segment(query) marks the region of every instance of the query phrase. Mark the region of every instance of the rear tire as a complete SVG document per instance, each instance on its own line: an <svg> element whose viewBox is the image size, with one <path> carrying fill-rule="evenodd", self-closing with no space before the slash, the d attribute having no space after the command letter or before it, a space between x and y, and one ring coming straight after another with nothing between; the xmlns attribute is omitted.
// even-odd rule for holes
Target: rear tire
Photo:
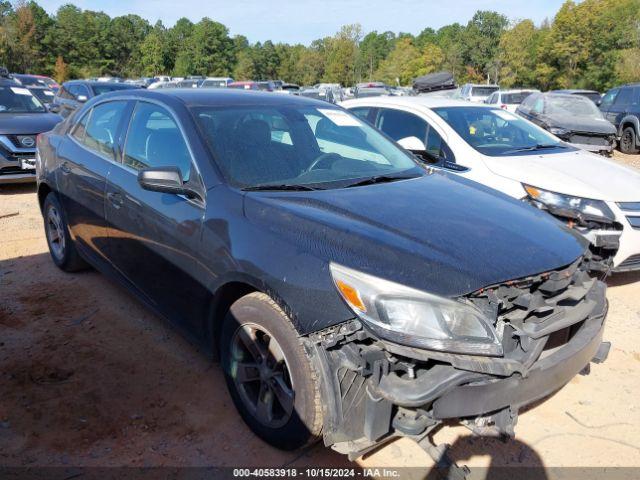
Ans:
<svg viewBox="0 0 640 480"><path fill-rule="evenodd" d="M639 151L635 144L637 140L635 131L633 127L629 126L624 129L620 141L620 152L627 154L635 154Z"/></svg>
<svg viewBox="0 0 640 480"><path fill-rule="evenodd" d="M293 450L319 440L322 428L322 409L317 375L297 333L286 314L271 298L261 292L254 292L239 299L231 307L224 320L220 342L221 359L228 388L233 401L243 419L255 434L274 447L285 450Z"/></svg>
<svg viewBox="0 0 640 480"><path fill-rule="evenodd" d="M88 268L88 264L82 259L77 250L75 244L70 235L68 225L61 206L54 192L50 192L45 199L43 206L43 213L45 233L50 253L53 261L57 267L66 272L74 272Z"/></svg>

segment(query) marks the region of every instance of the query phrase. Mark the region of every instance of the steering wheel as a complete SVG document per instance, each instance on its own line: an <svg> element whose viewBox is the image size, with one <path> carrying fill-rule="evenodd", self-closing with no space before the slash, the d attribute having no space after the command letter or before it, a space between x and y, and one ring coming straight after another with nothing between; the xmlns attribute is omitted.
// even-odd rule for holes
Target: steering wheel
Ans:
<svg viewBox="0 0 640 480"><path fill-rule="evenodd" d="M321 163L326 160L330 158L334 158L334 161L339 159L343 157L342 156L336 153L332 152L326 152L328 153L323 153L316 158L307 169L305 169L304 173L307 173L313 170Z"/></svg>

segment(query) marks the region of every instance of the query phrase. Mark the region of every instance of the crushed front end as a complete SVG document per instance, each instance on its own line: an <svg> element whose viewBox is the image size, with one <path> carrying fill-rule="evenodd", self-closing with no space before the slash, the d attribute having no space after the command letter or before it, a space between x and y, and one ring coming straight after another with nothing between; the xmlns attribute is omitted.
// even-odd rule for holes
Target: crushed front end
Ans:
<svg viewBox="0 0 640 480"><path fill-rule="evenodd" d="M558 390L577 374L588 371L590 362L602 362L608 354L609 344L602 341L607 305L604 283L589 274L588 262L583 258L565 268L482 289L463 298L495 321L494 327L502 347L502 355L470 355L431 350L390 342L373 333L366 321L358 319L312 334L306 340L306 347L322 380L325 414L324 443L354 459L383 442L399 436L408 436L420 442L437 426L447 419L457 419L476 433L482 435L513 435L519 409Z"/></svg>

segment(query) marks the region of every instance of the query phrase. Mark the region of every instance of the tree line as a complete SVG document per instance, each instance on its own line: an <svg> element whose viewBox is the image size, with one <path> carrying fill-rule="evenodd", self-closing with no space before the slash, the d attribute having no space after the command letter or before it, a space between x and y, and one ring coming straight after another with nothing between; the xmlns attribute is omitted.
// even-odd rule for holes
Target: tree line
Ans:
<svg viewBox="0 0 640 480"><path fill-rule="evenodd" d="M352 85L357 82L379 80L392 84L408 85L417 76L441 70L451 71L459 82L495 82L504 87L523 86L541 88L593 88L601 91L617 84L640 80L640 0L603 0L565 1L554 18L537 25L529 19L511 21L505 16L493 11L478 11L466 25L455 23L438 29L426 28L418 34L373 31L365 34L358 24L343 26L335 35L313 41L310 45L263 42L251 43L242 35L231 36L226 26L206 17L195 23L184 17L169 29L159 21L153 25L138 15L111 17L105 13L81 9L71 4L63 5L51 16L35 1L20 0L16 3L0 0L0 64L12 71L53 75L57 80L108 75L130 77L165 75L184 76L191 75L230 76L236 79L281 79L307 86L321 81Z"/></svg>

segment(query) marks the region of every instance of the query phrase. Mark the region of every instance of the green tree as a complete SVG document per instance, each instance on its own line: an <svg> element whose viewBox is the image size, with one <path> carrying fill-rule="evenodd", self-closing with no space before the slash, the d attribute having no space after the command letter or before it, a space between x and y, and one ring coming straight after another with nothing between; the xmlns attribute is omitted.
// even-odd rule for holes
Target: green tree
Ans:
<svg viewBox="0 0 640 480"><path fill-rule="evenodd" d="M325 81L345 85L351 85L356 81L355 66L358 55L358 48L361 37L361 29L360 25L344 25L339 32L329 40L326 51L326 62L324 76Z"/></svg>
<svg viewBox="0 0 640 480"><path fill-rule="evenodd" d="M359 46L359 52L356 70L358 79L367 79L373 82L374 73L378 68L381 61L385 59L393 48L395 41L395 34L392 32L386 32L379 34L375 31L365 35Z"/></svg>
<svg viewBox="0 0 640 480"><path fill-rule="evenodd" d="M496 80L495 69L495 60L497 56L500 37L508 24L508 20L505 16L493 11L477 11L469 22L464 33L463 58L466 65L471 67L478 72L482 72L486 75L492 76L494 81Z"/></svg>
<svg viewBox="0 0 640 480"><path fill-rule="evenodd" d="M144 39L140 46L140 66L143 74L149 76L153 76L161 74L165 74L169 71L167 57L166 31L160 21L149 34Z"/></svg>
<svg viewBox="0 0 640 480"><path fill-rule="evenodd" d="M231 74L235 58L234 45L233 40L229 37L227 28L223 25L210 19L205 17L201 21L194 25L192 33L187 42L186 48L191 56L192 74L219 76L226 76Z"/></svg>

